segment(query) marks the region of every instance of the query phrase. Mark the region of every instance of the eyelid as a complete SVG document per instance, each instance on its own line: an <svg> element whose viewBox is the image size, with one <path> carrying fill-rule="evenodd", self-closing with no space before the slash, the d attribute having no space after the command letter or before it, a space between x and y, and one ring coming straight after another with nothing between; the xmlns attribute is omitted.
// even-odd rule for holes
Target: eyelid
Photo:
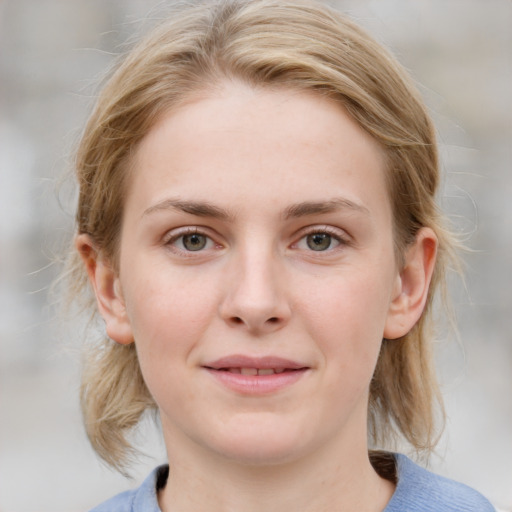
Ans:
<svg viewBox="0 0 512 512"><path fill-rule="evenodd" d="M162 238L162 244L174 252L181 255L192 256L198 256L212 249L204 249L197 251L187 251L173 245L174 242L187 235L193 235L195 234L203 236L209 239L214 245L213 249L217 248L222 248L222 244L217 241L217 237L214 236L210 229L202 226L183 226L185 227L174 228L165 233L165 234Z"/></svg>
<svg viewBox="0 0 512 512"><path fill-rule="evenodd" d="M338 241L340 246L346 246L351 244L352 240L351 236L343 229L334 227L329 225L311 225L304 228L299 231L296 237L296 241L292 244L292 248L298 244L303 238L309 235L319 233L324 233L329 235L333 238ZM335 251L336 247L332 249L325 251L318 251L319 254L323 252L325 253Z"/></svg>

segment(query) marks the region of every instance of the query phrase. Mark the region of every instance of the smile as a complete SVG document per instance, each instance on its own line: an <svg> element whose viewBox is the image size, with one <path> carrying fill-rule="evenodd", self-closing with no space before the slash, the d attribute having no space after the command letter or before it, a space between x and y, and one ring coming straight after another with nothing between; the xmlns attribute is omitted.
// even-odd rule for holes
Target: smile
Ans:
<svg viewBox="0 0 512 512"><path fill-rule="evenodd" d="M243 395L257 395L275 393L288 387L300 380L311 368L298 362L275 357L253 358L239 355L223 358L203 366L222 386Z"/></svg>
<svg viewBox="0 0 512 512"><path fill-rule="evenodd" d="M286 371L296 371L296 370L281 368L221 368L216 371L226 371L230 373L236 374L258 376L278 374L282 373Z"/></svg>

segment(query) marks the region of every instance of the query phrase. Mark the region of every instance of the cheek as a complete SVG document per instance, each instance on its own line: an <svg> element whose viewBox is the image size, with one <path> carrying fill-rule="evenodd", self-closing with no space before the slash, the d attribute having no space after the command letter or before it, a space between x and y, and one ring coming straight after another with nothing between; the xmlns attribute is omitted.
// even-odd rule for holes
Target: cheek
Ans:
<svg viewBox="0 0 512 512"><path fill-rule="evenodd" d="M303 304L303 310L307 312L302 316L309 320L306 327L312 338L316 340L323 355L325 364L334 366L345 375L359 374L371 378L380 348L389 306L389 287L378 272L358 272L353 270L349 276L331 281L316 289Z"/></svg>
<svg viewBox="0 0 512 512"><path fill-rule="evenodd" d="M208 280L190 279L181 273L155 270L152 274L141 276L137 279L130 279L131 288L126 297L126 305L136 344L141 358L151 357L158 361L167 354L188 353L198 341L215 313L215 292Z"/></svg>
<svg viewBox="0 0 512 512"><path fill-rule="evenodd" d="M149 390L161 410L187 410L196 399L189 386L185 385L192 360L191 355L200 343L215 311L213 291L208 289L206 283L198 284L188 279L179 279L179 275L168 275L164 272L155 273L155 278L148 276L142 279L131 279L132 287L126 297L126 305L131 324L142 374Z"/></svg>
<svg viewBox="0 0 512 512"><path fill-rule="evenodd" d="M303 305L304 309L310 312L307 316L320 328L332 330L345 335L358 332L377 333L382 334L390 302L390 286L376 273L366 275L352 271L347 276L329 280L318 285L314 290L308 294Z"/></svg>

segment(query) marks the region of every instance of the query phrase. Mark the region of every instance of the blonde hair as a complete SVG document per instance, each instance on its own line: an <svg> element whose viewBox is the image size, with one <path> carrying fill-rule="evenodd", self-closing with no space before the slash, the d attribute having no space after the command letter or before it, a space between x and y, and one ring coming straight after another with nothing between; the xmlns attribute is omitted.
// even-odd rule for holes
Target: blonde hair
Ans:
<svg viewBox="0 0 512 512"><path fill-rule="evenodd" d="M129 182L130 163L137 146L161 115L187 99L192 92L209 89L225 78L235 78L255 87L279 87L310 90L340 102L357 122L380 143L387 158L387 180L394 216L396 255L399 265L404 251L422 226L432 227L439 240L438 256L426 307L420 320L405 337L395 340L384 340L370 388L368 423L372 444L382 446L401 434L416 450L430 452L435 442L436 410L443 410L432 361L432 306L434 295L443 284L447 263L453 253L453 244L434 201L439 181L438 157L434 129L418 92L396 60L360 28L340 14L314 1L290 1L254 0L250 1L221 1L188 7L156 28L127 55L104 87L86 126L77 152L76 169L80 191L76 220L78 233L87 233L107 258L116 264L124 199ZM126 466L131 448L127 436L146 410L156 407L141 374L134 345L122 346L104 338L100 344L88 344L81 391L81 402L87 432L93 447L106 462L120 470ZM71 259L72 295L80 298L88 286L86 273L76 252Z"/></svg>

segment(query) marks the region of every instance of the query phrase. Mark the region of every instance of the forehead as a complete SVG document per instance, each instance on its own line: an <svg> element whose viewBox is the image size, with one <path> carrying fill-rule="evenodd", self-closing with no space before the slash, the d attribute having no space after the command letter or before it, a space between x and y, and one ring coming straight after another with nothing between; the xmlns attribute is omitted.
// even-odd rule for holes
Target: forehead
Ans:
<svg viewBox="0 0 512 512"><path fill-rule="evenodd" d="M304 200L324 200L327 195L335 197L339 191L347 199L356 202L365 201L367 194L387 203L384 171L384 154L377 142L352 119L340 103L310 92L287 89L254 88L239 82L226 82L213 89L190 97L177 108L165 114L141 142L135 157L134 173L129 191L129 200L137 196L141 204L165 199L170 194L174 197L193 192L197 199L211 200L214 193L216 198L237 201L266 191L266 196L297 202Z"/></svg>

